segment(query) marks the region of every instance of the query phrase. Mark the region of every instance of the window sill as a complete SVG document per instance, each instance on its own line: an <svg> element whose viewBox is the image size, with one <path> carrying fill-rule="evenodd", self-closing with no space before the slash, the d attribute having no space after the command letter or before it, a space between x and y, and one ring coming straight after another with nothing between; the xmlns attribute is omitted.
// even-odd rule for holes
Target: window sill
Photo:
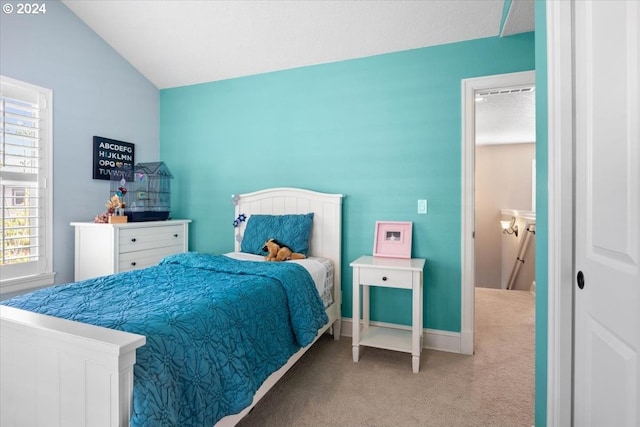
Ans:
<svg viewBox="0 0 640 427"><path fill-rule="evenodd" d="M54 284L55 272L51 273L45 273L37 275L9 279L0 281L0 298L2 299L10 297L16 294L22 293L44 287L49 286Z"/></svg>

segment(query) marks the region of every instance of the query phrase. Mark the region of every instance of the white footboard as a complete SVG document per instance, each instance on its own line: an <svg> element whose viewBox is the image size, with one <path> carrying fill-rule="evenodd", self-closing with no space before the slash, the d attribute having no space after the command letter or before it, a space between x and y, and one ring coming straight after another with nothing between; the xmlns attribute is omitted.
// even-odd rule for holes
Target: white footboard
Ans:
<svg viewBox="0 0 640 427"><path fill-rule="evenodd" d="M143 336L80 323L33 313L0 305L0 376L1 380L0 397L0 426L58 426L62 427L81 426L128 426L130 416L133 381L133 368L136 358L136 349L144 345L147 339Z"/></svg>

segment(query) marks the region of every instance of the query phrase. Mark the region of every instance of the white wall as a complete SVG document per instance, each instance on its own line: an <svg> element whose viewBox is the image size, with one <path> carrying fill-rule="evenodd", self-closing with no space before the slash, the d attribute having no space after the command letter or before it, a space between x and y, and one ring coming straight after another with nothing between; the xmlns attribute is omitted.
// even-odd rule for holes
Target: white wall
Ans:
<svg viewBox="0 0 640 427"><path fill-rule="evenodd" d="M56 274L56 283L65 283L73 280L73 260L74 250L73 231L69 224L73 221L92 221L94 216L104 210L104 204L109 197L109 181L92 180L92 137L95 135L135 143L135 161L159 161L159 90L145 78L65 6L57 0L46 1L46 14L34 16L0 13L0 74L53 90L53 192L54 196L53 213L53 267Z"/></svg>
<svg viewBox="0 0 640 427"><path fill-rule="evenodd" d="M500 288L501 278L501 253L502 231L500 225L501 209L508 209L531 210L532 198L532 182L531 167L532 161L535 157L535 143L524 144L484 145L476 147L476 186L475 247L475 279L476 286Z"/></svg>

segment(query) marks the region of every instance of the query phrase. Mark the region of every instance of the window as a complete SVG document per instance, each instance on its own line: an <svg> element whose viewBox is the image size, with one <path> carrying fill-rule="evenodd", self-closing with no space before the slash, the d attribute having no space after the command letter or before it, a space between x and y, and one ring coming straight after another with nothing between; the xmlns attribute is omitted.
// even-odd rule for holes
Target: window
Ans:
<svg viewBox="0 0 640 427"><path fill-rule="evenodd" d="M0 75L0 176L2 207L0 213L2 237L0 243L0 291L5 292L16 291L53 283L52 263L51 226L52 221L51 184L52 113L51 109L52 91L5 77Z"/></svg>

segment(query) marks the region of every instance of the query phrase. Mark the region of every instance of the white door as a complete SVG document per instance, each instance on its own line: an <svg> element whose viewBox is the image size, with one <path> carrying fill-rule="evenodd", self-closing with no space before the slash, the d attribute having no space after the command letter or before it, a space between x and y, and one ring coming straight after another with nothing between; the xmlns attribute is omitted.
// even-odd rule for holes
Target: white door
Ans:
<svg viewBox="0 0 640 427"><path fill-rule="evenodd" d="M640 108L640 32L640 1L575 1L575 68L575 134L576 154L575 257L576 287L580 280L582 289L575 288L574 409L574 423L575 427L592 426L640 427L640 230L640 174Z"/></svg>

